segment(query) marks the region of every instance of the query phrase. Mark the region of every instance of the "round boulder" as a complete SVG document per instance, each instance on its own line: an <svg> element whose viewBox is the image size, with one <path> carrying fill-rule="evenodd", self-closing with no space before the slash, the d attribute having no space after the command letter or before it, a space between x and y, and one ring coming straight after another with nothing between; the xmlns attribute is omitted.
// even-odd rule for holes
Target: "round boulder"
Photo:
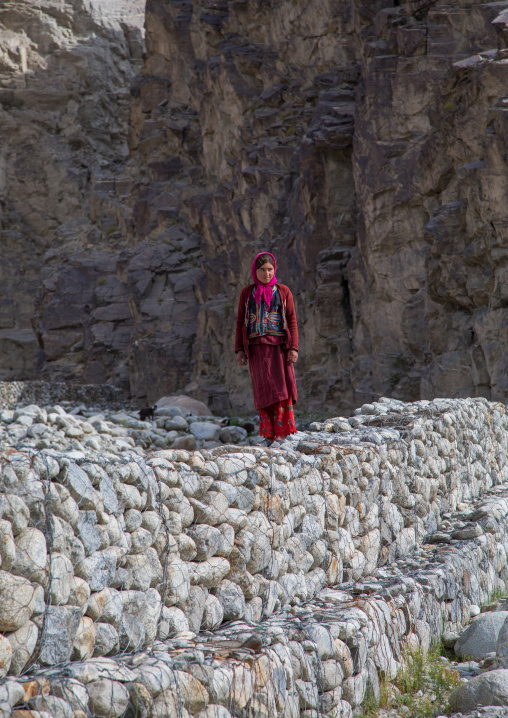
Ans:
<svg viewBox="0 0 508 718"><path fill-rule="evenodd" d="M129 694L127 689L122 683L108 679L102 678L88 683L87 688L89 696L89 705L93 715L108 718L116 718L123 715L129 704Z"/></svg>
<svg viewBox="0 0 508 718"><path fill-rule="evenodd" d="M475 661L483 660L487 654L496 651L498 639L501 629L508 615L508 611L502 611L496 612L495 611L482 614L475 620L464 630L455 644L454 651L459 657Z"/></svg>
<svg viewBox="0 0 508 718"><path fill-rule="evenodd" d="M178 407L184 414L189 413L195 416L212 416L212 413L208 406L202 402L185 395L172 395L160 398L156 403L158 409L173 407Z"/></svg>
<svg viewBox="0 0 508 718"><path fill-rule="evenodd" d="M452 710L456 712L467 713L483 706L508 706L508 669L499 669L484 673L471 679L466 683L461 685L453 691L449 699Z"/></svg>

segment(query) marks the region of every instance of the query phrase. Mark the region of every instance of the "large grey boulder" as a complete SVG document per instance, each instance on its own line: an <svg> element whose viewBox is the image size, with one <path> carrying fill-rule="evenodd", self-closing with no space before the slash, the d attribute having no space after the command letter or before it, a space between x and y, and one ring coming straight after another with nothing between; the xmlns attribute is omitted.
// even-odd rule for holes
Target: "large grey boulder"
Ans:
<svg viewBox="0 0 508 718"><path fill-rule="evenodd" d="M190 430L197 440L204 440L217 441L221 430L221 426L212 422L192 422L190 425Z"/></svg>
<svg viewBox="0 0 508 718"><path fill-rule="evenodd" d="M508 669L500 669L487 672L473 678L453 691L450 697L450 705L453 711L464 713L483 706L508 706Z"/></svg>
<svg viewBox="0 0 508 718"><path fill-rule="evenodd" d="M508 617L501 627L498 638L496 649L496 656L499 662L499 667L504 668L508 668Z"/></svg>
<svg viewBox="0 0 508 718"><path fill-rule="evenodd" d="M490 612L482 614L464 630L455 644L454 649L456 654L462 658L467 658L476 661L483 660L488 653L495 652L500 631L508 615L508 611L501 611L497 612Z"/></svg>
<svg viewBox="0 0 508 718"><path fill-rule="evenodd" d="M196 416L212 416L212 413L208 406L202 402L185 395L173 395L162 397L156 401L158 409L173 407L177 407L185 413L190 413Z"/></svg>

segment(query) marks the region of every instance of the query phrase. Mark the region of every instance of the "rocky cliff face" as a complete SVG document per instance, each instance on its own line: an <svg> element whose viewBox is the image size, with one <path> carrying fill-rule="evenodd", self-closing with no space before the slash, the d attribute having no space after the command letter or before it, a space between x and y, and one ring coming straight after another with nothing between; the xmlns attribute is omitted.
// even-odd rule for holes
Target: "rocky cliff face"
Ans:
<svg viewBox="0 0 508 718"><path fill-rule="evenodd" d="M31 324L35 298L40 285L40 271L48 250L53 252L63 249L69 264L96 239L97 231L90 225L90 187L111 163L117 163L128 156L126 138L129 114L131 77L140 69L143 50L144 1L140 0L7 0L0 4L0 280L2 288L0 315L0 375L1 379L33 376L37 344ZM54 275L64 303L75 290L74 284ZM47 342L44 359L51 362L57 359L51 351L54 339ZM50 323L47 328L58 334L62 329Z"/></svg>
<svg viewBox="0 0 508 718"><path fill-rule="evenodd" d="M132 87L128 162L96 177L73 219L83 217L84 226L63 218L43 265L34 322L43 377L92 382L112 381L129 388L141 402L186 387L219 413L249 408L248 375L235 365L232 344L237 299L255 253L266 247L279 258L278 276L295 294L301 334L299 372L301 408L336 411L385 393L409 399L439 395L505 397L504 345L506 223L505 90L508 73L504 52L508 3L415 0L410 2L331 0L317 4L303 1L149 0L146 7L146 60Z"/></svg>

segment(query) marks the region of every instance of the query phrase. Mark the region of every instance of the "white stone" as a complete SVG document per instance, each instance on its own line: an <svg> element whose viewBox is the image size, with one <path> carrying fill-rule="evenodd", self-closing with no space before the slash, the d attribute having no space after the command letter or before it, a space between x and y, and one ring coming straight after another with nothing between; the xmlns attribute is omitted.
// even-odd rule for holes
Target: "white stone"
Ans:
<svg viewBox="0 0 508 718"><path fill-rule="evenodd" d="M19 704L22 703L25 697L25 686L20 682L10 679L0 684L0 703L7 704L10 708Z"/></svg>
<svg viewBox="0 0 508 718"><path fill-rule="evenodd" d="M215 668L212 680L208 687L209 695L212 702L217 703L223 703L230 690L234 676L232 668L225 666L219 666Z"/></svg>
<svg viewBox="0 0 508 718"><path fill-rule="evenodd" d="M222 623L224 616L224 611L221 603L216 596L209 594L206 599L201 626L201 630L212 630L217 627Z"/></svg>
<svg viewBox="0 0 508 718"><path fill-rule="evenodd" d="M172 689L181 697L184 707L193 715L198 713L206 707L209 701L209 695L207 691L199 681L190 674L176 669L173 673L174 684Z"/></svg>
<svg viewBox="0 0 508 718"><path fill-rule="evenodd" d="M73 712L69 702L63 699L53 695L38 695L31 701L31 705L38 711L41 716L46 715L51 716L51 718L72 718Z"/></svg>
<svg viewBox="0 0 508 718"><path fill-rule="evenodd" d="M132 540L131 549L131 553L143 553L153 542L154 538L152 533L143 528L137 528L131 535Z"/></svg>
<svg viewBox="0 0 508 718"><path fill-rule="evenodd" d="M83 579L77 576L74 576L73 585L71 592L68 599L68 604L82 607L86 604L90 596L91 592L89 584Z"/></svg>
<svg viewBox="0 0 508 718"><path fill-rule="evenodd" d="M165 691L175 683L173 676L173 671L171 667L160 662L155 665L142 665L137 668L138 679L148 690L152 697L158 696L161 692Z"/></svg>
<svg viewBox="0 0 508 718"><path fill-rule="evenodd" d="M33 612L35 595L36 591L29 581L22 577L12 575L4 571L0 571L0 631L15 631L23 626L30 618Z"/></svg>
<svg viewBox="0 0 508 718"><path fill-rule="evenodd" d="M124 605L120 591L107 587L100 591L91 595L88 601L86 615L90 617L95 621L99 620L104 623L108 623L114 626L118 626L123 615Z"/></svg>
<svg viewBox="0 0 508 718"><path fill-rule="evenodd" d="M16 549L16 558L11 571L16 575L25 577L32 582L43 584L46 578L47 556L46 540L44 534L36 528L28 527L15 537Z"/></svg>
<svg viewBox="0 0 508 718"><path fill-rule="evenodd" d="M51 556L51 582L49 588L52 605L62 605L67 603L70 595L74 587L74 571L73 566L69 558L63 554L54 552Z"/></svg>
<svg viewBox="0 0 508 718"><path fill-rule="evenodd" d="M210 422L192 422L189 427L191 432L196 438L197 440L210 441L217 441L221 430L221 425Z"/></svg>
<svg viewBox="0 0 508 718"><path fill-rule="evenodd" d="M194 510L195 518L196 522L211 525L213 526L224 522L226 513L229 507L226 497L216 492L209 492L202 501L191 498L190 502Z"/></svg>
<svg viewBox="0 0 508 718"><path fill-rule="evenodd" d="M15 536L22 532L27 527L30 516L29 508L20 496L13 494L6 493L0 500L0 505L3 511L2 512L3 519L7 519L11 523L13 535Z"/></svg>
<svg viewBox="0 0 508 718"><path fill-rule="evenodd" d="M116 570L117 556L113 549L109 548L102 551L98 551L79 562L75 569L76 575L87 581L92 591L100 591L112 582Z"/></svg>
<svg viewBox="0 0 508 718"><path fill-rule="evenodd" d="M114 626L105 623L97 622L95 625L95 644L93 654L93 656L106 656L109 654L116 654L119 649L119 637L118 632Z"/></svg>
<svg viewBox="0 0 508 718"><path fill-rule="evenodd" d="M52 681L51 690L54 695L67 701L75 712L79 710L86 712L88 705L88 695L86 687L81 682L63 675L61 680Z"/></svg>
<svg viewBox="0 0 508 718"><path fill-rule="evenodd" d="M229 573L230 565L226 558L218 557L213 557L201 563L195 564L191 580L193 584L201 585L206 588L212 588L219 585L222 579Z"/></svg>
<svg viewBox="0 0 508 718"><path fill-rule="evenodd" d="M197 553L197 549L195 543L191 537L181 533L178 537L177 541L178 543L178 549L181 559L185 561L192 561L196 557Z"/></svg>
<svg viewBox="0 0 508 718"><path fill-rule="evenodd" d="M74 463L70 463L67 469L66 485L72 496L78 504L81 510L95 510L98 503L98 497L88 476L79 466Z"/></svg>
<svg viewBox="0 0 508 718"><path fill-rule="evenodd" d="M85 616L81 618L73 644L72 659L75 660L87 660L94 654L96 631L95 624L90 617Z"/></svg>
<svg viewBox="0 0 508 718"><path fill-rule="evenodd" d="M135 509L130 509L125 512L124 516L125 526L125 530L129 532L133 532L141 526L142 522L142 513Z"/></svg>
<svg viewBox="0 0 508 718"><path fill-rule="evenodd" d="M216 704L209 704L206 709L202 711L198 714L197 718L232 718L232 715L226 707Z"/></svg>
<svg viewBox="0 0 508 718"><path fill-rule="evenodd" d="M7 637L0 635L0 678L5 678L10 668L12 660L13 655L13 651L12 646L10 642Z"/></svg>
<svg viewBox="0 0 508 718"><path fill-rule="evenodd" d="M182 610L174 606L170 607L163 606L162 611L162 616L159 627L158 637L162 640L166 639L179 633L189 631L189 623L186 616Z"/></svg>
<svg viewBox="0 0 508 718"><path fill-rule="evenodd" d="M32 656L38 639L38 628L33 622L29 621L14 632L7 635L7 637L10 642L12 649L12 659L10 667L10 674L19 675Z"/></svg>
<svg viewBox="0 0 508 718"><path fill-rule="evenodd" d="M242 589L236 584L229 580L224 579L215 590L215 595L222 607L225 621L242 619L245 612L245 598Z"/></svg>
<svg viewBox="0 0 508 718"><path fill-rule="evenodd" d="M161 611L162 606L160 594L155 588L150 588L146 592L136 591L122 591L120 594L123 604L125 612L135 616L144 627L146 632L146 638L147 642L153 642L156 636L157 626Z"/></svg>
<svg viewBox="0 0 508 718"><path fill-rule="evenodd" d="M161 589L161 594L165 596L165 606L171 606L187 600L190 590L190 583L191 565L176 557L167 567L166 574L166 582Z"/></svg>
<svg viewBox="0 0 508 718"><path fill-rule="evenodd" d="M198 561L206 560L215 554L220 547L221 540L222 536L220 530L212 526L205 524L195 524L187 529L187 533L192 539L196 547L196 552L195 559Z"/></svg>
<svg viewBox="0 0 508 718"><path fill-rule="evenodd" d="M126 687L120 682L104 678L87 683L87 689L89 696L89 705L93 715L108 718L117 718L123 715L129 703L129 693Z"/></svg>
<svg viewBox="0 0 508 718"><path fill-rule="evenodd" d="M11 522L0 518L0 550L1 566L4 571L9 571L12 567L16 557L16 549Z"/></svg>
<svg viewBox="0 0 508 718"><path fill-rule="evenodd" d="M142 514L142 527L151 533L154 539L156 538L160 530L162 523L162 519L158 512L154 511L144 511Z"/></svg>

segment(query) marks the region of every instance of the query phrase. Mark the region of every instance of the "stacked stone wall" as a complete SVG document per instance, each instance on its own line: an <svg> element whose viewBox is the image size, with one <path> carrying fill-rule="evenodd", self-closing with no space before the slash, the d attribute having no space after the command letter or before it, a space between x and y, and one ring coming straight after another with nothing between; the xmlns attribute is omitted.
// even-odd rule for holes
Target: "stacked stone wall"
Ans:
<svg viewBox="0 0 508 718"><path fill-rule="evenodd" d="M456 628L469 620L470 606L485 603L494 592L506 589L508 538L507 462L508 416L504 405L470 399L407 403L386 400L363 406L354 417L330 419L294 436L277 449L229 446L191 452L171 449L146 453L38 449L22 445L7 447L1 457L0 669L5 679L0 689L0 702L8 716L14 705L60 715L187 715L218 718L233 716L349 716L362 701L368 687L377 694L380 674L394 677L406 648L425 647L446 628ZM16 409L15 422L67 424L62 407L32 407Z"/></svg>

